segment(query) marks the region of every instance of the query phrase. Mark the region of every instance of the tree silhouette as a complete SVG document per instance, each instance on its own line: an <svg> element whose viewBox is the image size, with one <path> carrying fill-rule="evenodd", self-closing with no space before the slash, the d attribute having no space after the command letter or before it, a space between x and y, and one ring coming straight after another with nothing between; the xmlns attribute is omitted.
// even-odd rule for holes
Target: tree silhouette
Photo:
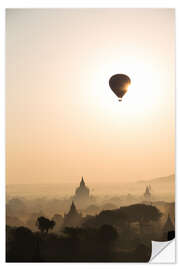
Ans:
<svg viewBox="0 0 180 270"><path fill-rule="evenodd" d="M126 216L129 222L145 222L154 221L158 221L162 215L162 214L155 206L142 204L136 204L125 207L121 207L119 210L119 212L124 213Z"/></svg>
<svg viewBox="0 0 180 270"><path fill-rule="evenodd" d="M113 244L118 237L118 234L116 230L113 226L106 224L105 224L98 229L97 234L97 246L99 246L99 250L96 251L98 251L100 260L104 261L108 261L111 260L113 252L114 251Z"/></svg>
<svg viewBox="0 0 180 270"><path fill-rule="evenodd" d="M95 216L91 216L88 218L84 220L83 226L86 227L102 227L100 226L107 224L105 225L119 226L117 225L125 226L127 222L126 216L125 213L119 212L121 211L113 210L105 210L99 213L99 214Z"/></svg>
<svg viewBox="0 0 180 270"><path fill-rule="evenodd" d="M21 226L22 227L15 228L12 235L10 244L9 245L9 249L7 254L6 259L8 262L30 262L34 260L35 252L35 243L34 236L31 230L25 227Z"/></svg>
<svg viewBox="0 0 180 270"><path fill-rule="evenodd" d="M151 221L158 221L162 215L158 208L154 207L156 206L141 204L136 204L124 207L122 207L118 208L120 209L110 210L106 210L101 212L97 215L96 216L92 216L86 219L84 219L83 227L91 227L98 228L105 224L107 225L111 225L117 227L122 231L127 230L125 229L130 230L130 224L134 222L138 222L141 232L143 232L143 227L144 229L145 224L147 224Z"/></svg>
<svg viewBox="0 0 180 270"><path fill-rule="evenodd" d="M125 207L121 207L119 210L120 212L125 214L127 219L129 223L134 222L138 222L139 224L140 229L141 233L143 232L143 228L145 224L151 221L158 221L162 215L162 214L159 210L159 209L154 206L150 205L140 204L136 204Z"/></svg>
<svg viewBox="0 0 180 270"><path fill-rule="evenodd" d="M51 220L49 223L49 229L53 230L52 229L54 228L55 224L56 224L54 220Z"/></svg>
<svg viewBox="0 0 180 270"><path fill-rule="evenodd" d="M43 233L45 230L48 234L49 229L53 229L55 225L56 224L54 220L50 220L44 217L38 217L36 223L36 225L41 232Z"/></svg>
<svg viewBox="0 0 180 270"><path fill-rule="evenodd" d="M116 230L113 226L105 224L106 225L101 226L99 230L98 231L97 235L97 239L103 244L109 245L110 244L114 241L115 241L118 236L118 234Z"/></svg>

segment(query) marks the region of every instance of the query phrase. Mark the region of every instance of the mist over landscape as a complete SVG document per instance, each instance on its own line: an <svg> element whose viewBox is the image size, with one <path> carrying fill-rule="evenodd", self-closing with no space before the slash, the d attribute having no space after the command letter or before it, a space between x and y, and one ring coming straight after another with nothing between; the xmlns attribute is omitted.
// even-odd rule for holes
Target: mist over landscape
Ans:
<svg viewBox="0 0 180 270"><path fill-rule="evenodd" d="M52 184L40 184L8 185L6 189L7 197L7 216L12 216L17 217L24 222L29 215L35 213L42 212L49 216L57 213L62 215L69 210L69 208L72 202L75 190L80 183ZM144 193L147 185L151 185L151 201L154 202L161 201L165 203L174 203L175 197L175 186L174 175L170 175L170 176L154 179L147 181L142 181L120 184L116 186L107 185L97 184L94 188L90 188L90 195L92 200L86 205L82 204L78 204L79 210L88 215L88 207L92 205L96 206L95 214L103 210L119 208L120 206L129 205L135 203L139 203L144 201ZM88 188L90 183L85 180Z"/></svg>
<svg viewBox="0 0 180 270"><path fill-rule="evenodd" d="M113 196L126 195L131 192L134 196L141 195L144 191L147 184L152 184L153 192L153 196L163 196L168 200L174 200L174 185L175 187L174 179L174 175L169 176L161 177L154 179L144 180L129 182L124 182L120 181L119 183L112 183L111 181L103 183L101 181L97 182L90 181L87 179L86 181L91 190L91 195L106 196ZM68 181L64 182L59 179L59 183L42 183L32 184L28 183L24 184L11 184L6 186L7 198L15 196L30 198L44 197L49 198L59 198L59 197L63 198L68 197L73 195L75 189L79 182L79 178L75 181Z"/></svg>
<svg viewBox="0 0 180 270"><path fill-rule="evenodd" d="M151 253L151 240L162 241L167 241L167 233L174 231L175 221L174 174L170 176L144 181L122 184L118 186L106 186L96 185L96 189L89 189L83 177L79 185L71 183L65 185L61 184L11 185L7 186L6 219L7 243L7 261L62 261L66 260L81 261L85 260L100 261L105 260L106 248L102 251L102 243L104 246L104 241L109 241L107 237L112 237L113 246L109 242L111 250L110 255L108 255L107 260L120 261L148 261ZM100 242L100 247L97 241L95 247L98 249L101 248L101 253L93 255L91 248L86 251L82 258L83 252L79 250L79 257L70 254L69 248L73 248L74 234L81 239L81 235L90 233L92 238L92 231L96 240ZM56 240L60 244L62 240L70 236L70 245L67 251L61 256L54 249L56 242L52 245L51 242ZM17 250L27 243L27 238L32 231L36 240L30 249L27 250L22 257L22 251ZM46 242L51 248L45 258L43 253L46 249ZM49 236L43 233L44 230L50 231ZM33 247L37 245L37 241L41 243L38 249ZM85 242L80 243L83 245L89 241L87 237ZM49 222L49 227L46 227L46 221ZM90 246L94 247L94 243L90 242ZM131 223L127 228L127 221ZM101 234L103 238L98 240ZM126 238L123 237L126 231ZM144 217L144 221L140 220ZM62 247L64 251L64 243Z"/></svg>

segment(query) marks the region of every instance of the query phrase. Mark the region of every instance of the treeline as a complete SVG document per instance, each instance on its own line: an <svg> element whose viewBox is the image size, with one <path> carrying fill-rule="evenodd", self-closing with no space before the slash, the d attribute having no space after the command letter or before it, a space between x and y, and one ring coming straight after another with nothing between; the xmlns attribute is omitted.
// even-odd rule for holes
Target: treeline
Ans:
<svg viewBox="0 0 180 270"><path fill-rule="evenodd" d="M39 232L33 232L28 228L23 226L17 227L6 226L6 258L7 262L148 262L151 256L151 240L162 241L160 240L167 240L167 234L164 239L162 237L162 231L158 224L162 214L154 205L135 204L114 210L109 210L103 211L94 216L88 216L84 217L80 227L68 227L68 225L62 227L55 233L50 232L58 222L63 222L60 218L56 216L56 221L41 216L36 219L35 225L39 230Z"/></svg>
<svg viewBox="0 0 180 270"><path fill-rule="evenodd" d="M119 227L122 228L129 226L131 223L138 222L140 226L141 227L151 221L159 221L162 215L162 214L155 206L142 204L135 204L125 207L120 207L119 209L111 210L106 210L95 216L88 216L83 224L83 226L87 226L94 227L100 226L104 224L114 225Z"/></svg>
<svg viewBox="0 0 180 270"><path fill-rule="evenodd" d="M135 247L131 246L130 250L123 251L124 243L120 240L125 241L120 233L119 235L117 231L112 225L104 225L99 228L76 228L66 227L60 235L49 233L50 234L38 232L34 233L26 227L13 228L7 227L7 236L8 234L7 244L6 261L9 262L147 262L151 255L151 243L142 244L140 240L136 239ZM122 247L122 250L118 249Z"/></svg>

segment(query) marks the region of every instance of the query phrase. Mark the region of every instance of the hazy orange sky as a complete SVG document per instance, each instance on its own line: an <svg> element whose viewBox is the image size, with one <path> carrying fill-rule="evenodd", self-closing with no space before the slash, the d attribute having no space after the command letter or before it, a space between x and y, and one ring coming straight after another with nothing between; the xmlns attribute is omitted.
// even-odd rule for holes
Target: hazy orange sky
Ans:
<svg viewBox="0 0 180 270"><path fill-rule="evenodd" d="M8 9L6 16L6 120L7 184L26 183L59 183L67 181L79 181L82 175L88 183L95 182L108 182L114 183L147 179L168 175L174 172L174 148L175 104L174 100L175 92L175 53L174 44L175 40L174 9L169 9ZM121 103L110 89L108 83L109 77L116 73L124 73L130 76L132 82L128 92Z"/></svg>

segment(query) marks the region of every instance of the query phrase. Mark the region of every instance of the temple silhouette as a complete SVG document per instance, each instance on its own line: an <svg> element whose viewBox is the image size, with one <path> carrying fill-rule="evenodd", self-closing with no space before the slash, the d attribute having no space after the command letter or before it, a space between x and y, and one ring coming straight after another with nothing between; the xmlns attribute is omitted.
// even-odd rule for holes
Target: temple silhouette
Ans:
<svg viewBox="0 0 180 270"><path fill-rule="evenodd" d="M151 194L150 189L151 191L151 186L149 185L150 186L146 186L146 191L145 189L144 196L145 200L147 203L151 203Z"/></svg>
<svg viewBox="0 0 180 270"><path fill-rule="evenodd" d="M88 187L87 187L83 178L83 176L80 183L80 185L75 191L75 195L73 197L73 201L77 204L78 208L82 209L84 207L88 205L91 199L90 196L90 191Z"/></svg>
<svg viewBox="0 0 180 270"><path fill-rule="evenodd" d="M81 213L78 212L75 205L73 201L72 202L70 209L68 213L64 215L64 222L63 226L66 227L66 226L71 227L76 227L80 225L82 220L82 216Z"/></svg>
<svg viewBox="0 0 180 270"><path fill-rule="evenodd" d="M163 227L163 238L167 240L172 240L175 236L175 227L171 219L169 213L166 221Z"/></svg>

